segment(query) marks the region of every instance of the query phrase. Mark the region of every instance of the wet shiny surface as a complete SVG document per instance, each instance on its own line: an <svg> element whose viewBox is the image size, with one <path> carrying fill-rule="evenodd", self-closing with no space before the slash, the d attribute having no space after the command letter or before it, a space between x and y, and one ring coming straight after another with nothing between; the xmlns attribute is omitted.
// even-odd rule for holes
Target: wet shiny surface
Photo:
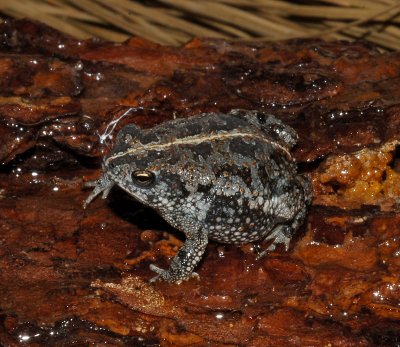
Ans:
<svg viewBox="0 0 400 347"><path fill-rule="evenodd" d="M195 40L180 49L161 47L136 38L122 45L100 42L78 42L36 24L22 21L3 23L0 60L0 195L0 344L8 346L112 345L117 346L219 346L240 345L393 346L400 342L400 216L399 212L400 58L398 53L382 54L362 43L326 43L319 41L297 41L269 44L229 43L217 40ZM146 282L153 275L147 266L153 262L165 267L182 243L182 237L155 214L116 189L107 200L97 199L84 211L81 204L90 192L82 189L83 182L98 177L100 159L112 144L115 132L130 121L146 128L168 119L193 115L201 111L226 111L236 107L268 110L296 128L301 138L295 152L301 171L311 173L316 197L306 223L292 241L290 251L279 250L258 261L254 253L267 245L235 247L211 243L198 271L202 281L191 280L176 286L161 282L151 285Z"/></svg>

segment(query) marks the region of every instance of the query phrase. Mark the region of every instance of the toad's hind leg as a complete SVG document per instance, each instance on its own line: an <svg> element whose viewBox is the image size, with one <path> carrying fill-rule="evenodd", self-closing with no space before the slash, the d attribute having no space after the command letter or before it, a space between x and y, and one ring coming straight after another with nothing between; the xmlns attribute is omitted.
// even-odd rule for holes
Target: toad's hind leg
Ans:
<svg viewBox="0 0 400 347"><path fill-rule="evenodd" d="M150 265L150 269L158 274L149 281L153 282L158 279L162 279L171 282L180 282L194 276L198 277L197 273L193 272L194 269L201 260L208 243L208 236L207 232L201 230L195 233L187 235L187 239L172 261L168 270L164 270L154 265Z"/></svg>
<svg viewBox="0 0 400 347"><path fill-rule="evenodd" d="M280 224L275 226L269 234L265 237L264 241L268 241L273 240L273 241L268 247L268 248L263 251L259 254L257 256L258 259L266 255L267 253L276 249L277 244L284 244L285 248L285 251L288 251L291 239L297 229L303 224L307 211L306 205L302 207L297 213L290 223L289 221L288 224Z"/></svg>
<svg viewBox="0 0 400 347"><path fill-rule="evenodd" d="M279 224L274 227L264 240L267 241L274 240L269 247L258 255L257 258L260 258L267 254L268 252L276 249L277 244L283 243L286 251L288 251L291 239L296 230L302 225L306 216L307 211L307 207L311 204L313 196L313 191L312 186L310 180L306 177L299 174L296 178L297 183L301 193L298 197L301 199L302 203L299 203L300 208L299 209L292 220L284 224Z"/></svg>

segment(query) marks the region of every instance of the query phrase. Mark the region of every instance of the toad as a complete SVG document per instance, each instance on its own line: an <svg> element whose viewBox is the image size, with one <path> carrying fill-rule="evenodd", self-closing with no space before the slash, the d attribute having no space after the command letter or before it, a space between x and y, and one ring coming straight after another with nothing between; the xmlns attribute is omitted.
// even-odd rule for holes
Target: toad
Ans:
<svg viewBox="0 0 400 347"><path fill-rule="evenodd" d="M222 243L241 244L264 240L273 241L266 251L274 250L278 243L283 243L287 251L293 232L302 224L312 197L312 187L307 177L298 174L296 165L290 152L297 140L296 132L275 117L258 111L233 110L228 113L204 113L191 118L171 120L149 129L143 130L134 125L126 125L117 136L114 149L104 160L102 177L95 182L88 182L94 189L85 202L85 206L101 193L105 199L112 187L116 184L141 203L154 209L171 225L185 234L187 240L173 259L167 271L151 264L151 269L158 274L152 280L161 279L171 282L179 282L195 275L194 269L201 259L210 239Z"/></svg>

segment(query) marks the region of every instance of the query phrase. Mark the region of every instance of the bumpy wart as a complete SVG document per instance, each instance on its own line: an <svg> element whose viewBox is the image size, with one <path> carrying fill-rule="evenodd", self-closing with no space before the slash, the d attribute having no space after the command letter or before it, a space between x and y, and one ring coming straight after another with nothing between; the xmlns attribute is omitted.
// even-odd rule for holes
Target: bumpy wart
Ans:
<svg viewBox="0 0 400 347"><path fill-rule="evenodd" d="M201 259L209 239L224 243L241 244L261 240L274 240L268 250L273 250L278 243L283 243L287 250L292 234L303 222L312 194L311 186L307 178L297 174L296 166L289 151L296 144L297 136L295 131L273 116L255 111L233 110L227 114L219 113L204 113L192 118L169 121L148 130L142 130L133 125L126 126L118 134L115 147L103 163L103 175L97 182L89 183L95 188L84 204L90 203L101 192L105 198L115 183L143 204L152 207L169 223L186 235L186 241L173 260L168 270L163 270L152 264L151 269L159 274L152 280L159 278L172 282L178 282L195 274L193 270Z"/></svg>

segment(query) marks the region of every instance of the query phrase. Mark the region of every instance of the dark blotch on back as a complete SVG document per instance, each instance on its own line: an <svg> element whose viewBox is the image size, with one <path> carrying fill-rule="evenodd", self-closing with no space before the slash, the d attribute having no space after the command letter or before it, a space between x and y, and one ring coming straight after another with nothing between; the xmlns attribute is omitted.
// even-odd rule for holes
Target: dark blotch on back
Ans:
<svg viewBox="0 0 400 347"><path fill-rule="evenodd" d="M254 153L256 152L257 146L257 142L259 142L251 138L242 138L238 137L240 138L234 138L230 140L229 147L229 151L232 153L240 155L244 157L246 157L250 158L254 157Z"/></svg>
<svg viewBox="0 0 400 347"><path fill-rule="evenodd" d="M149 132L146 132L141 135L140 142L144 145L154 142L159 142L159 138L155 132L147 131Z"/></svg>
<svg viewBox="0 0 400 347"><path fill-rule="evenodd" d="M204 160L205 159L211 154L212 150L212 144L209 142L203 142L198 144L192 148L192 152L196 155L196 154L202 156Z"/></svg>

